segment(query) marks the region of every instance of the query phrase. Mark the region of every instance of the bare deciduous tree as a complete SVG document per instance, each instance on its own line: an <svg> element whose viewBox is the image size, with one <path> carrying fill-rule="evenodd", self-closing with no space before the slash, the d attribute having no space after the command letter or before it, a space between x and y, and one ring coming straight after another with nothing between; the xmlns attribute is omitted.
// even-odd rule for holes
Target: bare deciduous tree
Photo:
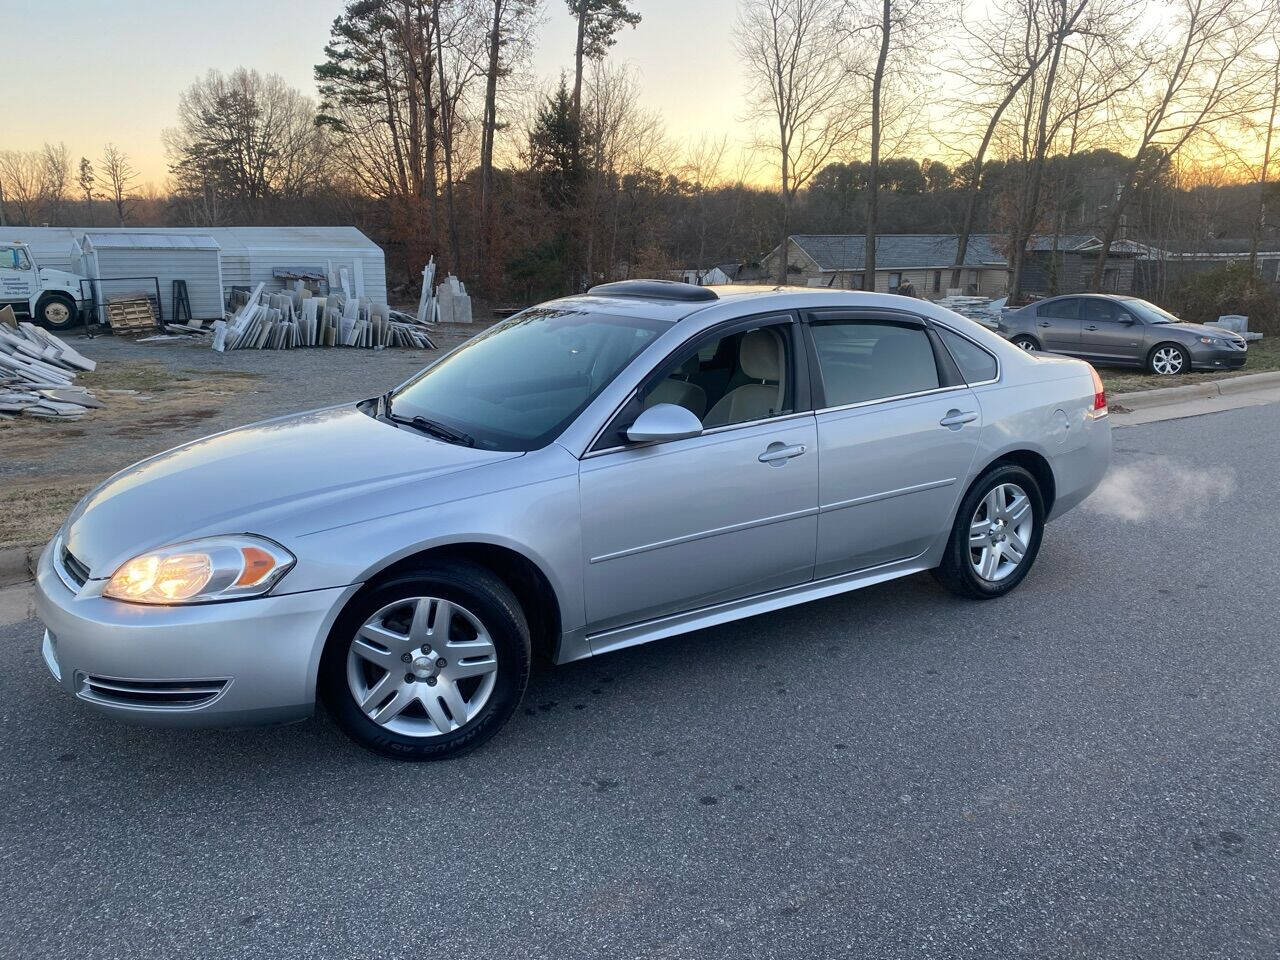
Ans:
<svg viewBox="0 0 1280 960"><path fill-rule="evenodd" d="M1134 196L1156 182L1179 152L1210 129L1250 111L1258 88L1256 67L1248 62L1247 54L1263 35L1267 21L1256 8L1250 9L1238 0L1180 0L1180 10L1152 61L1152 79L1135 111L1138 131L1128 166L1105 223L1100 250L1091 281L1092 290L1102 290L1109 251L1123 225L1125 214Z"/></svg>
<svg viewBox="0 0 1280 960"><path fill-rule="evenodd" d="M185 90L179 98L178 126L164 133L171 171L179 194L197 197L215 194L218 204L232 216L248 222L270 215L271 204L280 199L299 197L325 180L330 157L324 130L315 125L315 102L288 85L279 75L263 75L254 70L238 69L227 75L212 70Z"/></svg>
<svg viewBox="0 0 1280 960"><path fill-rule="evenodd" d="M113 143L107 143L98 164L103 180L106 185L108 199L112 202L119 226L124 226L128 220L133 203L130 194L135 185L139 175L133 167L127 155Z"/></svg>
<svg viewBox="0 0 1280 960"><path fill-rule="evenodd" d="M929 31L935 29L935 19L940 12L940 4L934 0L845 0L844 19L852 41L848 55L850 72L862 76L867 83L870 105L868 130L869 150L864 266L864 288L874 289L875 279L882 149L887 133L908 118L907 105L918 80L916 73ZM898 93L897 104L891 104L893 93Z"/></svg>
<svg viewBox="0 0 1280 960"><path fill-rule="evenodd" d="M843 57L838 0L746 0L741 7L734 37L750 89L747 104L749 118L774 128L773 137L763 139L761 146L776 153L780 206L780 243L779 282L787 282L786 242L789 234L791 210L797 194L824 165L852 148L859 118L855 103L856 94Z"/></svg>

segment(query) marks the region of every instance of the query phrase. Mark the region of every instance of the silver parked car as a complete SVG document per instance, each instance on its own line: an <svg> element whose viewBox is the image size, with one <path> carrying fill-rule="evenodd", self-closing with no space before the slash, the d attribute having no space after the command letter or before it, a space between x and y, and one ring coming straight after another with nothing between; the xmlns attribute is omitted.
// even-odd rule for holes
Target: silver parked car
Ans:
<svg viewBox="0 0 1280 960"><path fill-rule="evenodd" d="M373 750L416 760L451 755L485 741L509 718L523 695L534 653L560 664L928 570L962 596L992 599L1016 587L1034 563L1046 522L1077 505L1100 482L1110 455L1110 429L1101 381L1086 362L1028 355L971 321L923 301L849 291L698 287L634 280L534 307L480 334L408 382L380 397L276 419L188 443L122 471L85 496L39 560L37 601L47 666L69 694L115 716L165 724L235 724L300 720L322 699L346 733Z"/></svg>
<svg viewBox="0 0 1280 960"><path fill-rule="evenodd" d="M1083 294L1048 298L1004 315L997 329L1012 342L1028 352L1047 351L1080 357L1099 364L1143 367L1153 374L1172 376L1197 370L1233 369L1245 366L1248 346L1244 338L1223 328L1185 322L1150 302L1132 296Z"/></svg>

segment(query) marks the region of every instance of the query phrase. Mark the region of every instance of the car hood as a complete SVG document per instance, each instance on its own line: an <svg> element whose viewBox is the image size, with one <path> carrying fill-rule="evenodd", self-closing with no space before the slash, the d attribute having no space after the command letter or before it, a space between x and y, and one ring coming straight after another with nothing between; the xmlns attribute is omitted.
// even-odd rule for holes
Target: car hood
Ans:
<svg viewBox="0 0 1280 960"><path fill-rule="evenodd" d="M98 578L108 577L122 563L145 550L198 537L234 533L257 533L286 542L294 536L395 511L408 495L417 506L431 503L431 480L522 455L510 452L482 451L447 443L367 416L351 405L288 416L209 436L161 453L119 472L86 496L71 514L64 528L64 544Z"/></svg>
<svg viewBox="0 0 1280 960"><path fill-rule="evenodd" d="M1235 339L1236 335L1231 331L1224 328L1189 322L1178 322L1176 323L1158 324L1152 325L1152 332L1154 336L1159 336L1161 331L1177 330L1186 332L1197 337L1204 336L1221 337Z"/></svg>

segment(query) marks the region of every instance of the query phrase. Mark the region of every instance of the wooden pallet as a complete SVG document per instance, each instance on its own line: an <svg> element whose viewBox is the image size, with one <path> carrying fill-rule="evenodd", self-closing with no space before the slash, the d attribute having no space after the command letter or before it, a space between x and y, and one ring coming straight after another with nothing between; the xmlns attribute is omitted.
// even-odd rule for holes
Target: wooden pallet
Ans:
<svg viewBox="0 0 1280 960"><path fill-rule="evenodd" d="M106 306L108 322L113 331L123 333L155 331L157 324L156 317L150 299L145 297L138 298L109 300Z"/></svg>

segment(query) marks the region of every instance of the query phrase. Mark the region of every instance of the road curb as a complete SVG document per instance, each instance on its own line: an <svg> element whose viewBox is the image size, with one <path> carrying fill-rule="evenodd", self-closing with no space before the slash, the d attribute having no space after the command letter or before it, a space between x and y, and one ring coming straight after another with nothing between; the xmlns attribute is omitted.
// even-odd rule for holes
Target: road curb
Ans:
<svg viewBox="0 0 1280 960"><path fill-rule="evenodd" d="M0 587L32 580L41 549L39 545L17 546L0 548Z"/></svg>
<svg viewBox="0 0 1280 960"><path fill-rule="evenodd" d="M1208 398L1246 393L1261 389L1280 387L1280 371L1245 375L1220 380L1181 386L1118 394L1110 398L1111 403L1130 411L1162 406L1199 398Z"/></svg>

